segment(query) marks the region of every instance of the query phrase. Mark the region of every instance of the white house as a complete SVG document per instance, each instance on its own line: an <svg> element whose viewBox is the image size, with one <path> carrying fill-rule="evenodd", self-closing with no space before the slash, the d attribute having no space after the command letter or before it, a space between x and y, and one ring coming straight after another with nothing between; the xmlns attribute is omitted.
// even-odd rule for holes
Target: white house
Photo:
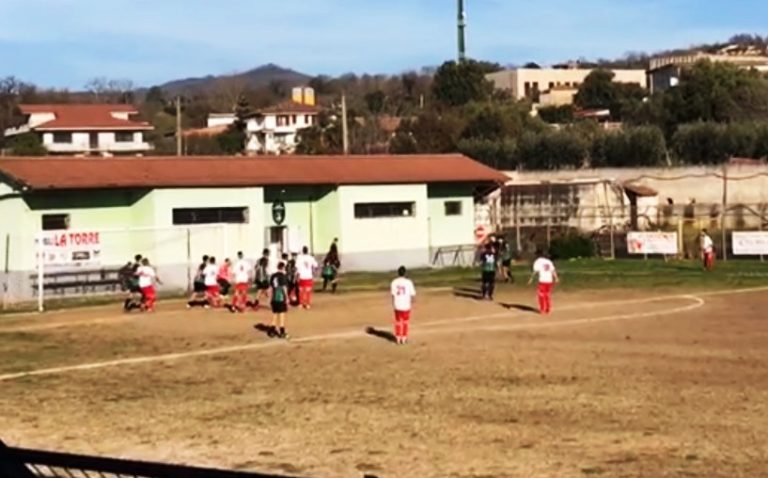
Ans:
<svg viewBox="0 0 768 478"><path fill-rule="evenodd" d="M248 136L246 151L252 154L290 154L295 152L299 132L316 124L319 111L317 106L299 103L291 101L258 110L248 117L246 129ZM209 129L233 124L235 120L234 112L225 114L209 114L207 125Z"/></svg>
<svg viewBox="0 0 768 478"><path fill-rule="evenodd" d="M47 104L33 105L21 104L18 109L27 117L27 123L19 127L6 130L4 135L9 136L32 132L40 135L43 145L50 154L71 155L100 155L104 156L123 155L138 155L151 150L152 146L146 140L143 134L154 129L149 123L131 118L139 112L133 105L101 104Z"/></svg>

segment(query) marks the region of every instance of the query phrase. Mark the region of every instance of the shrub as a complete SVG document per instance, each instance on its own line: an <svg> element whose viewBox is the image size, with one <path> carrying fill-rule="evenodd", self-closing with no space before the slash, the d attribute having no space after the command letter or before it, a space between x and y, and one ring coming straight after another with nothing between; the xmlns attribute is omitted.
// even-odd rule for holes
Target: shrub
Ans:
<svg viewBox="0 0 768 478"><path fill-rule="evenodd" d="M576 234L570 234L565 236L554 238L550 244L550 253L553 259L558 259L562 260L576 258L589 258L595 256L595 246L592 240L588 237Z"/></svg>

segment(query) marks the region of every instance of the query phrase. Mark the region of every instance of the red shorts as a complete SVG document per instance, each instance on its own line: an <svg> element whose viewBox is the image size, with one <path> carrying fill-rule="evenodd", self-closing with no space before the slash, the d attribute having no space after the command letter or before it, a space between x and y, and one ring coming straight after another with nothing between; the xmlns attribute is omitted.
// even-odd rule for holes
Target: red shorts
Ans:
<svg viewBox="0 0 768 478"><path fill-rule="evenodd" d="M395 310L395 320L398 321L409 321L410 319L411 312L410 310L406 311L401 311Z"/></svg>
<svg viewBox="0 0 768 478"><path fill-rule="evenodd" d="M553 283L539 283L538 286L538 293L542 295L550 295L552 291L553 287Z"/></svg>
<svg viewBox="0 0 768 478"><path fill-rule="evenodd" d="M217 283L217 285L212 285L206 286L206 293L210 295L218 295L220 292L220 287Z"/></svg>
<svg viewBox="0 0 768 478"><path fill-rule="evenodd" d="M154 298L155 296L155 287L153 286L149 286L141 288L141 292L143 296L147 299Z"/></svg>
<svg viewBox="0 0 768 478"><path fill-rule="evenodd" d="M247 293L249 290L249 284L247 283L237 283L235 286L235 291L242 293Z"/></svg>
<svg viewBox="0 0 768 478"><path fill-rule="evenodd" d="M312 288L314 285L314 280L312 279L299 279L298 284L299 288Z"/></svg>

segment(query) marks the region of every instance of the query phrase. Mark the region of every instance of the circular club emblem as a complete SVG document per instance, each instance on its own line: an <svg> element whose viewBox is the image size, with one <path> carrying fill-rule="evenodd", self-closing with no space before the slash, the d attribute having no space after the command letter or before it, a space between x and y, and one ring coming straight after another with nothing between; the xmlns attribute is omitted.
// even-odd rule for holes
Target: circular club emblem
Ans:
<svg viewBox="0 0 768 478"><path fill-rule="evenodd" d="M286 210L285 205L282 201L278 200L272 203L272 216L273 220L276 225L281 225L284 223L286 215Z"/></svg>

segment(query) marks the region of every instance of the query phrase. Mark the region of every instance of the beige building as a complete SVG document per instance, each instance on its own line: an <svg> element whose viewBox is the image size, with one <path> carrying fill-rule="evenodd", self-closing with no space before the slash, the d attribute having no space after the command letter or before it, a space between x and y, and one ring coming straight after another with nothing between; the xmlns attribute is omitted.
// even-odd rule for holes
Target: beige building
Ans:
<svg viewBox="0 0 768 478"><path fill-rule="evenodd" d="M542 94L550 93L557 90L577 90L587 77L593 70L576 68L517 68L489 74L486 78L494 83L496 89L509 91L515 99L529 98L535 103L540 103ZM637 84L644 88L648 87L648 80L645 70L613 70L615 82ZM551 105L560 104L572 104L572 95L569 101L566 93L546 95L547 101L552 101Z"/></svg>
<svg viewBox="0 0 768 478"><path fill-rule="evenodd" d="M745 69L752 69L762 72L768 72L768 52L748 47L741 47L733 45L711 53L699 51L678 55L670 55L651 59L649 67L649 80L652 93L663 91L677 85L684 69L689 67L700 61L709 61L715 63L729 63Z"/></svg>

